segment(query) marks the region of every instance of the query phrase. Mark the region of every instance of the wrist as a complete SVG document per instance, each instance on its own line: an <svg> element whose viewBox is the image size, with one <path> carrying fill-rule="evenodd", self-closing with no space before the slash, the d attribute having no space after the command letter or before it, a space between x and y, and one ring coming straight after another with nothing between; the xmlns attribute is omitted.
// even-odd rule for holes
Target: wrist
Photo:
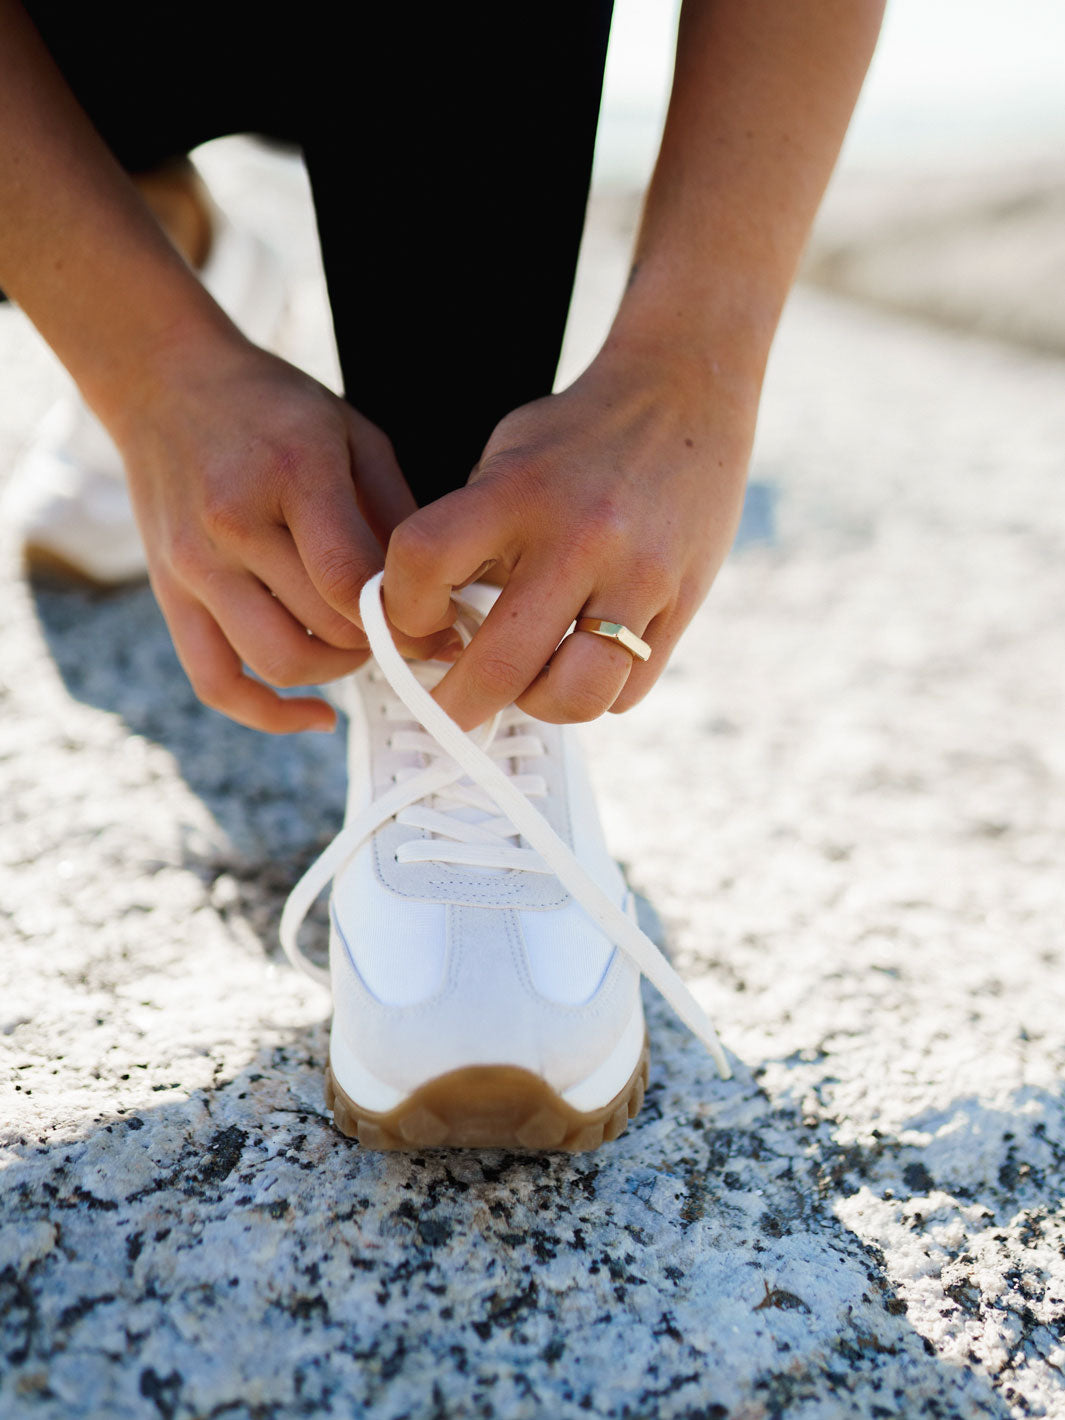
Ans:
<svg viewBox="0 0 1065 1420"><path fill-rule="evenodd" d="M113 345L108 361L96 363L84 376L72 370L86 399L120 446L131 431L146 420L154 420L182 388L219 383L246 361L253 348L220 309L200 290L203 300L194 299L163 312Z"/></svg>
<svg viewBox="0 0 1065 1420"><path fill-rule="evenodd" d="M675 294L652 295L646 287L637 298L631 285L603 346L592 365L592 370L639 391L640 400L652 402L662 409L673 408L681 419L696 418L712 408L718 417L729 411L739 423L754 425L772 332L746 309L717 309L712 316L705 309L696 316Z"/></svg>
<svg viewBox="0 0 1065 1420"><path fill-rule="evenodd" d="M603 349L653 356L665 380L721 385L758 397L770 348L787 290L787 281L776 281L766 274L707 260L692 263L649 255L637 255L625 293Z"/></svg>

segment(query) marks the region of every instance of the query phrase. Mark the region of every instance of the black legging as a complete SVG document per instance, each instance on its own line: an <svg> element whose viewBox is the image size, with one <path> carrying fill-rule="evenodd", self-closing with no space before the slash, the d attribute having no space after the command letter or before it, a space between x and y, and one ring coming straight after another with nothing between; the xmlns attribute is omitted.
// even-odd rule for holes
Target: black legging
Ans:
<svg viewBox="0 0 1065 1420"><path fill-rule="evenodd" d="M147 3L143 0L27 0L27 8L90 118L128 171L145 172L219 135L249 132L301 146L309 171L346 393L352 404L387 432L420 504L463 484L497 421L510 410L551 390L567 315L589 183L612 0L482 0L478 3L307 3L282 7L237 3Z"/></svg>

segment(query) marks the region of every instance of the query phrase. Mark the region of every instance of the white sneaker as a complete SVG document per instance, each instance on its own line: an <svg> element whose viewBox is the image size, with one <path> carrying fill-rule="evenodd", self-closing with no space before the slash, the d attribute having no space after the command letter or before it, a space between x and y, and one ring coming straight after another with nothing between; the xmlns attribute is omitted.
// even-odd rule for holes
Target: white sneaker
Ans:
<svg viewBox="0 0 1065 1420"><path fill-rule="evenodd" d="M360 606L374 658L350 680L349 797L345 827L291 893L281 922L282 943L293 964L331 985L335 997L326 1096L339 1129L373 1149L461 1146L583 1150L619 1135L642 1104L648 1069L648 1045L639 989L642 969L712 1052L723 1078L731 1073L711 1024L655 945L635 925L634 901L605 845L575 737L569 728L543 724L512 707L470 736L460 731L427 691L447 667L405 662L395 648L382 614L379 575L364 588ZM306 911L332 878L330 973L307 961L295 940ZM481 589L462 594L467 607Z"/></svg>
<svg viewBox="0 0 1065 1420"><path fill-rule="evenodd" d="M56 572L105 586L121 584L147 575L146 559L127 490L122 458L107 432L85 404L73 382L67 376L68 387L40 423L33 441L14 469L0 505L2 523L18 529L26 562L31 570ZM210 294L253 342L274 349L286 303L285 279L278 259L253 234L235 227L216 208L211 250L199 277Z"/></svg>

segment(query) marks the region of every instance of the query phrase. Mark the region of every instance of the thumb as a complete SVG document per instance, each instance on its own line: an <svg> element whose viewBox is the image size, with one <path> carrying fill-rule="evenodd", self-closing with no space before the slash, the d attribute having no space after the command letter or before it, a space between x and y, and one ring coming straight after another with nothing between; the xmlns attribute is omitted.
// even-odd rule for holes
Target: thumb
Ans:
<svg viewBox="0 0 1065 1420"><path fill-rule="evenodd" d="M426 636L451 624L455 614L450 601L453 590L470 582L495 562L511 566L517 541L514 515L497 486L487 480L451 492L409 516L395 529L387 549L383 587L386 608L391 622L411 636Z"/></svg>

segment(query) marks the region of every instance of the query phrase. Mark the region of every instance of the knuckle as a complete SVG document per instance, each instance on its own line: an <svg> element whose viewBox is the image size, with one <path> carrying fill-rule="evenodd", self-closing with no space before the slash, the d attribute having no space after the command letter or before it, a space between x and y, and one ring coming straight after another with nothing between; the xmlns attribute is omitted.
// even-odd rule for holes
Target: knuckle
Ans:
<svg viewBox="0 0 1065 1420"><path fill-rule="evenodd" d="M366 576L366 571L353 558L349 548L335 547L324 550L317 556L315 569L317 585L324 599L334 607L350 607L356 605Z"/></svg>
<svg viewBox="0 0 1065 1420"><path fill-rule="evenodd" d="M424 576L434 570L440 559L441 549L439 539L427 520L420 519L415 515L403 522L393 531L389 543L389 557L397 562L404 573L415 577Z"/></svg>
<svg viewBox="0 0 1065 1420"><path fill-rule="evenodd" d="M284 443L271 445L264 460L261 488L264 498L278 509L285 520L315 508L319 503L323 487L334 484L348 471L338 468L335 451L318 445L313 435L308 434L300 446Z"/></svg>
<svg viewBox="0 0 1065 1420"><path fill-rule="evenodd" d="M324 471L331 468L337 461L337 444L317 423L311 424L301 421L298 425L272 431L259 446L258 451L264 483L274 497L281 501L290 495L298 497L311 494L320 483Z"/></svg>
<svg viewBox="0 0 1065 1420"><path fill-rule="evenodd" d="M201 669L190 672L189 678L194 692L199 700L207 707L224 713L229 703L232 678L213 669Z"/></svg>
<svg viewBox="0 0 1065 1420"><path fill-rule="evenodd" d="M215 487L208 492L205 498L202 513L204 528L213 541L220 543L240 543L245 541L250 531L251 520L248 509L242 500L234 496L232 491L224 487Z"/></svg>
<svg viewBox="0 0 1065 1420"><path fill-rule="evenodd" d="M636 604L646 604L656 609L673 600L676 594L676 572L663 553L650 552L641 555L633 560L626 571L626 585Z"/></svg>
<svg viewBox="0 0 1065 1420"><path fill-rule="evenodd" d="M323 623L319 639L328 645L343 650L364 650L368 644L364 632L350 621L335 612Z"/></svg>
<svg viewBox="0 0 1065 1420"><path fill-rule="evenodd" d="M518 447L509 447L483 455L470 484L480 493L494 499L502 514L521 519L541 519L545 513L557 510L558 490L558 473L549 460Z"/></svg>
<svg viewBox="0 0 1065 1420"><path fill-rule="evenodd" d="M602 541L609 544L621 543L627 540L632 526L632 519L615 500L604 498L594 505L588 516L589 527L595 536Z"/></svg>
<svg viewBox="0 0 1065 1420"><path fill-rule="evenodd" d="M290 688L307 682L306 668L299 657L293 656L290 652L261 657L254 668L259 676L268 683L279 688Z"/></svg>
<svg viewBox="0 0 1065 1420"><path fill-rule="evenodd" d="M554 710L567 722L576 723L591 721L601 716L608 707L611 700L593 686L580 682L575 682L559 689L553 697Z"/></svg>
<svg viewBox="0 0 1065 1420"><path fill-rule="evenodd" d="M393 441L386 432L353 411L358 421L355 426L356 436L363 451L369 457L388 462L396 460Z"/></svg>
<svg viewBox="0 0 1065 1420"><path fill-rule="evenodd" d="M177 578L187 584L200 582L207 577L209 558L201 538L187 531L183 531L174 535L171 541L169 551L169 563Z"/></svg>
<svg viewBox="0 0 1065 1420"><path fill-rule="evenodd" d="M508 480L519 474L528 479L535 476L535 463L522 453L521 448L510 446L486 451L479 460L477 467L477 479L482 480Z"/></svg>
<svg viewBox="0 0 1065 1420"><path fill-rule="evenodd" d="M494 698L502 696L512 699L525 688L528 677L515 663L504 657L490 655L479 662L476 669L476 679L481 689Z"/></svg>
<svg viewBox="0 0 1065 1420"><path fill-rule="evenodd" d="M584 512L567 533L564 559L572 564L586 565L592 563L613 562L621 558L631 535L631 522L614 502L606 500Z"/></svg>
<svg viewBox="0 0 1065 1420"><path fill-rule="evenodd" d="M277 442L270 448L270 462L273 475L279 483L298 482L309 461L307 457L307 449L288 442Z"/></svg>

